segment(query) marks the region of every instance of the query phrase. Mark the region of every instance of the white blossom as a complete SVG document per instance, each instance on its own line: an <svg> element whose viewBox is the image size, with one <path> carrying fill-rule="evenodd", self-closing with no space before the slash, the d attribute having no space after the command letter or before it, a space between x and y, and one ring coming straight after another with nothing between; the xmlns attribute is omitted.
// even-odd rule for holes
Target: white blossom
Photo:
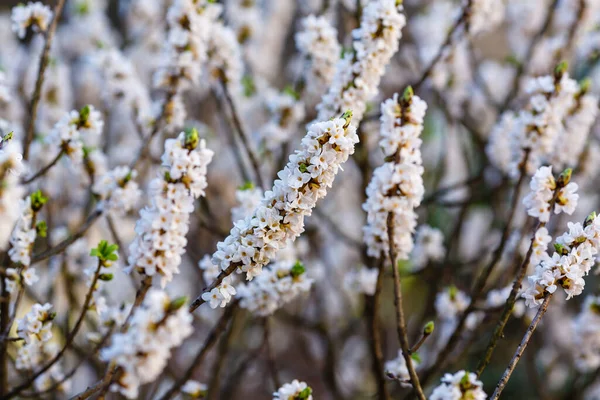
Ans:
<svg viewBox="0 0 600 400"><path fill-rule="evenodd" d="M13 140L8 141L0 138L0 187L3 187L0 191L0 249L5 249L9 239L15 223L19 218L21 214L21 209L19 205L19 201L24 194L25 190L24 186L20 182L20 175L24 167L22 160L21 147L17 141Z"/></svg>
<svg viewBox="0 0 600 400"><path fill-rule="evenodd" d="M347 289L353 292L369 295L373 295L375 293L377 280L379 274L379 270L375 268L368 268L363 266L360 268L346 273L344 280L344 284Z"/></svg>
<svg viewBox="0 0 600 400"><path fill-rule="evenodd" d="M523 199L523 203L527 209L527 213L531 216L537 218L542 222L548 222L551 211L551 201L555 195L557 184L552 172L552 168L548 166L543 166L538 169L530 181L530 186L531 192ZM578 202L579 196L576 192L579 186L574 182L570 182L563 187L560 187L556 198L554 209L555 215L564 212L570 215L574 212Z"/></svg>
<svg viewBox="0 0 600 400"><path fill-rule="evenodd" d="M45 32L47 29L52 19L53 13L50 7L40 2L28 2L27 5L18 5L13 7L11 15L12 24L12 28L19 38L23 39L28 28L32 28L34 32Z"/></svg>
<svg viewBox="0 0 600 400"><path fill-rule="evenodd" d="M277 392L273 393L273 400L294 400L298 398L297 396L302 395L302 399L309 400L313 400L312 390L305 382L301 382L295 379L291 383L286 383L281 387L279 388Z"/></svg>
<svg viewBox="0 0 600 400"><path fill-rule="evenodd" d="M429 399L432 400L459 400L463 399L482 400L486 399L487 395L483 390L483 383L477 379L477 375L474 373L469 373L463 370L453 374L446 373L441 379L441 384L435 388Z"/></svg>
<svg viewBox="0 0 600 400"><path fill-rule="evenodd" d="M92 191L95 193L107 204L105 206L108 211L117 215L123 215L134 208L138 202L142 193L138 185L133 179L137 176L137 172L126 166L121 166L115 168L102 176L93 184Z"/></svg>
<svg viewBox="0 0 600 400"><path fill-rule="evenodd" d="M441 231L428 225L422 225L417 228L417 231L415 237L415 245L412 251L411 256L412 267L415 271L423 268L430 262L442 262L446 254L446 250L444 244L444 237Z"/></svg>

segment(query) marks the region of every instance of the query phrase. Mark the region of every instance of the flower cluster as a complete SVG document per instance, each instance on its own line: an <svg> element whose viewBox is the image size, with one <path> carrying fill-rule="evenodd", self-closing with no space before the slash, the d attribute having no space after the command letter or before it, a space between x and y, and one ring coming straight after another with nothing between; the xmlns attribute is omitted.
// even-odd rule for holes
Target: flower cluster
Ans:
<svg viewBox="0 0 600 400"><path fill-rule="evenodd" d="M24 340L24 344L18 349L15 365L16 369L27 371L31 373L42 366L56 355L58 350L56 346L49 341L52 339L52 322L56 315L52 310L52 305L48 303L43 305L39 304L34 304L29 312L21 319L17 320L17 335ZM60 365L56 363L47 371L38 377L34 383L36 390L41 391L64 379L64 374ZM59 390L64 391L68 391L71 384L67 381L60 384Z"/></svg>
<svg viewBox="0 0 600 400"><path fill-rule="evenodd" d="M435 388L429 399L432 400L459 400L463 399L478 400L484 400L488 397L483 390L483 386L482 382L478 380L476 374L462 370L454 374L447 373L442 377L440 385Z"/></svg>
<svg viewBox="0 0 600 400"><path fill-rule="evenodd" d="M301 55L307 59L310 64L305 73L305 79L307 87L307 91L313 95L320 96L332 82L336 72L336 67L341 49L337 39L337 29L331 25L325 17L321 16L317 17L313 15L310 15L301 21L301 30L296 34L295 39L296 45Z"/></svg>
<svg viewBox="0 0 600 400"><path fill-rule="evenodd" d="M116 384L112 385L111 390L116 391L128 398L137 398L140 385L152 381L161 374L167 363L171 349L180 345L192 332L192 316L184 305L185 299L170 299L166 293L160 290L151 288L148 292L142 304L136 309L126 332L122 333L117 333L112 336L112 343L101 351L101 358L105 361L111 361L123 371Z"/></svg>
<svg viewBox="0 0 600 400"><path fill-rule="evenodd" d="M504 306L509 296L513 286L508 286L501 289L493 289L488 292L486 299L485 306L490 309L497 309ZM524 315L526 309L525 305L523 301L517 301L512 312L514 316L518 318Z"/></svg>
<svg viewBox="0 0 600 400"><path fill-rule="evenodd" d="M30 2L25 5L19 5L13 8L11 13L12 29L17 35L21 39L25 38L26 32L30 28L35 32L44 32L47 30L53 15L52 9L40 2Z"/></svg>
<svg viewBox="0 0 600 400"><path fill-rule="evenodd" d="M208 386L205 384L192 380L188 380L181 388L181 392L187 396L188 398L195 399L205 398L207 394Z"/></svg>
<svg viewBox="0 0 600 400"><path fill-rule="evenodd" d="M379 273L379 270L375 268L368 268L363 266L360 268L346 273L344 280L344 286L353 293L360 293L368 295L373 295L376 290L376 285Z"/></svg>
<svg viewBox="0 0 600 400"><path fill-rule="evenodd" d="M47 142L60 148L75 164L79 164L83 159L84 153L83 149L88 140L93 140L102 133L104 124L101 113L95 109L92 105L86 105L79 111L73 110L67 113L59 120L46 138Z"/></svg>
<svg viewBox="0 0 600 400"><path fill-rule="evenodd" d="M40 191L33 193L24 200L20 201L21 214L13 231L10 240L11 247L8 253L11 259L14 263L18 263L25 268L29 267L31 260L31 254L34 242L37 236L38 230L41 230L42 235L45 235L46 225L41 221L36 221L37 214L48 200Z"/></svg>
<svg viewBox="0 0 600 400"><path fill-rule="evenodd" d="M252 215L253 211L259 206L263 193L260 189L256 188L250 183L238 189L235 194L237 205L231 208L232 221L236 222L244 219L248 216Z"/></svg>
<svg viewBox="0 0 600 400"><path fill-rule="evenodd" d="M162 287L171 280L174 274L178 273L181 255L185 253L186 237L189 227L189 215L194 211L194 199L203 196L207 183L206 177L208 164L212 161L213 152L206 148L204 140L200 140L195 128L182 133L175 139L167 139L165 143L165 151L162 157L164 172L150 182L151 204L140 211L140 218L135 226L136 237L130 246L130 254L128 258L129 268L149 276L160 275Z"/></svg>
<svg viewBox="0 0 600 400"><path fill-rule="evenodd" d="M236 222L229 235L223 242L219 242L212 261L223 269L232 272L232 267L246 274L249 280L260 274L263 266L269 263L276 253L304 231L304 217L310 215L317 201L325 196L341 166L353 152L358 139L355 128L350 125L352 113L348 112L340 118L312 124L302 142L302 148L291 155L285 168L277 174L279 178L274 183L272 190L266 192L260 204L251 215L240 221Z"/></svg>
<svg viewBox="0 0 600 400"><path fill-rule="evenodd" d="M530 265L537 265L541 262L549 258L547 251L548 246L552 240L552 238L549 234L547 228L541 226L536 232L534 236L533 243L533 248L530 260Z"/></svg>
<svg viewBox="0 0 600 400"><path fill-rule="evenodd" d="M420 150L422 126L427 104L413 93L409 86L401 98L396 94L381 105L381 148L389 160L373 172L373 177L366 190L367 199L362 208L367 212L367 225L363 228L364 240L368 247L368 255L379 258L387 255L389 249L387 226L388 213L392 213L395 220L394 242L397 248L399 259L407 259L413 247L412 234L417 224L417 216L414 210L421 202L424 192L422 176L423 170Z"/></svg>
<svg viewBox="0 0 600 400"><path fill-rule="evenodd" d="M259 1L255 0L232 0L225 3L225 15L230 26L235 30L238 42L242 44L245 44L257 38L261 32L262 28L261 23L261 12L262 12Z"/></svg>
<svg viewBox="0 0 600 400"><path fill-rule="evenodd" d="M294 263L288 260L283 260L271 264L269 268L252 281L238 286L238 293L237 297L241 299L240 306L259 316L266 316L270 315L285 304L290 302L302 293L310 290L313 280L306 277L305 268L299 261Z"/></svg>
<svg viewBox="0 0 600 400"><path fill-rule="evenodd" d="M266 148L271 151L278 149L282 144L288 142L291 138L300 122L303 120L305 114L303 103L297 100L296 95L293 91L286 91L279 93L273 90L269 90L265 95L265 103L270 119L260 128L260 136Z"/></svg>
<svg viewBox="0 0 600 400"><path fill-rule="evenodd" d="M318 114L317 120L323 121L342 112L347 109L352 109L354 113L353 124L358 125L362 119L368 102L376 95L380 80L389 61L398 49L402 29L406 23L402 4L394 0L375 0L367 3L363 10L360 27L353 31L353 51L348 53L338 63L335 75L327 93L323 97L321 103L317 106Z"/></svg>
<svg viewBox="0 0 600 400"><path fill-rule="evenodd" d="M563 146L557 141L564 129L564 120L569 114L575 103L575 97L579 90L577 83L568 76L566 64L562 63L556 67L554 74L531 78L527 81L526 90L529 95L528 107L511 117L503 117L500 121L501 128L493 130L486 152L496 167L513 177L518 176L520 165L528 153L528 160L525 170L530 175L545 162L551 162L555 151L563 151Z"/></svg>
<svg viewBox="0 0 600 400"><path fill-rule="evenodd" d="M596 255L600 246L600 219L595 218L597 214L593 213L582 223L568 223L569 232L565 233L556 239L555 248L556 250L553 255L539 264L536 268L534 274L528 277L529 286L522 295L525 299L528 307L540 306L547 294L553 294L560 285L567 294L567 300L582 293L585 285L584 277L588 275L591 268L595 265Z"/></svg>
<svg viewBox="0 0 600 400"><path fill-rule="evenodd" d="M198 81L201 74L201 69L207 59L208 45L211 34L211 27L218 17L221 11L221 6L207 0L196 1L188 0L177 0L172 2L167 12L168 36L165 48L165 65L158 70L154 77L154 83L156 87L171 88L178 91Z"/></svg>
<svg viewBox="0 0 600 400"><path fill-rule="evenodd" d="M225 83L234 96L240 95L242 86L241 83L244 68L242 58L242 51L236 37L235 33L232 29L220 22L215 22L212 27L213 31L210 36L208 46L208 53L209 55L207 65L209 78L215 83L220 81Z"/></svg>
<svg viewBox="0 0 600 400"><path fill-rule="evenodd" d="M92 188L93 192L98 195L101 200L105 202L105 208L112 213L119 215L123 215L134 208L140 198L142 193L138 185L133 179L137 176L137 172L126 166L119 166L108 172L99 178L94 184Z"/></svg>
<svg viewBox="0 0 600 400"><path fill-rule="evenodd" d="M313 400L312 389L305 382L301 382L295 379L292 382L284 384L283 386L279 388L277 392L273 393L273 400Z"/></svg>
<svg viewBox="0 0 600 400"><path fill-rule="evenodd" d="M558 181L554 178L551 167L547 166L541 166L535 173L530 182L530 186L531 192L522 200L527 209L527 213L531 216L537 218L542 222L548 222L550 216L552 205L552 200L555 199L554 209L555 215L564 212L570 215L575 211L579 197L577 193L578 185L573 182L569 182L571 174L571 170L567 170L560 175Z"/></svg>
<svg viewBox="0 0 600 400"><path fill-rule="evenodd" d="M438 229L425 224L418 227L415 236L415 244L411 254L411 267L415 270L419 270L425 267L430 262L441 262L444 258L446 254L446 250L444 244L444 237L442 232Z"/></svg>
<svg viewBox="0 0 600 400"><path fill-rule="evenodd" d="M3 250L7 244L14 224L19 218L20 214L20 208L15 206L22 197L25 191L24 186L20 184L20 178L19 176L24 168L22 161L21 148L19 143L9 139L8 135L4 137L0 137L0 220L4 222L0 226L0 250Z"/></svg>

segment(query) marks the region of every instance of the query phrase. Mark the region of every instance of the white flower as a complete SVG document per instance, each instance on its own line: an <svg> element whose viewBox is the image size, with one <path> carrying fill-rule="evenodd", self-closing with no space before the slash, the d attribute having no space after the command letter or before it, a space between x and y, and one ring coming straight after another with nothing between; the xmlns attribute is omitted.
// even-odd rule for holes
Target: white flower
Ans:
<svg viewBox="0 0 600 400"><path fill-rule="evenodd" d="M363 266L355 271L351 271L346 274L344 280L344 284L346 288L356 293L360 293L369 295L373 295L375 293L377 280L379 273L378 269L374 268L369 269Z"/></svg>
<svg viewBox="0 0 600 400"><path fill-rule="evenodd" d="M0 187L3 187L0 191L0 251L5 249L11 235L15 223L20 217L21 213L20 200L25 192L25 188L20 182L20 175L24 168L22 160L21 149L20 143L16 140L4 141L0 137Z"/></svg>
<svg viewBox="0 0 600 400"><path fill-rule="evenodd" d="M235 223L228 237L217 245L217 250L213 255L212 262L231 273L231 266L240 272L245 272L248 280L259 275L263 267L283 248L302 233L304 217L310 214L318 199L324 197L341 165L353 153L355 144L358 140L355 128L350 125L350 114L329 121L312 124L302 142L302 148L290 156L287 166L279 173L272 190L266 192L261 202L252 215ZM332 161L328 166L312 164L311 160L315 154L328 153Z"/></svg>
<svg viewBox="0 0 600 400"><path fill-rule="evenodd" d="M435 307L438 317L443 320L452 321L456 319L468 306L471 298L461 291L452 286L437 294L435 302Z"/></svg>
<svg viewBox="0 0 600 400"><path fill-rule="evenodd" d="M446 250L444 244L444 237L441 231L428 225L422 225L417 228L415 239L415 245L411 253L412 269L417 270L424 268L430 261L437 262L441 262L444 258L446 254Z"/></svg>
<svg viewBox="0 0 600 400"><path fill-rule="evenodd" d="M581 311L573 321L573 340L572 347L575 358L575 365L578 371L585 372L595 371L600 365L600 298L592 295L588 295L583 303Z"/></svg>
<svg viewBox="0 0 600 400"><path fill-rule="evenodd" d="M384 369L385 374L391 379L398 380L402 386L411 386L405 382L410 380L410 377L408 369L406 366L406 362L404 358L401 350L399 350L398 355L395 359L391 360L385 362ZM417 360L413 359L413 364L416 369L420 363Z"/></svg>
<svg viewBox="0 0 600 400"><path fill-rule="evenodd" d="M463 399L478 400L483 400L487 398L486 394L483 390L483 385L481 381L477 380L477 375L473 373L468 373L462 370L454 374L447 373L442 377L440 385L435 388L429 399L432 400L459 400Z"/></svg>
<svg viewBox="0 0 600 400"><path fill-rule="evenodd" d="M527 213L531 216L538 218L542 222L548 222L550 216L551 208L550 202L554 196L557 185L550 166L543 166L538 169L532 178L530 184L531 192L524 198L523 203L527 209ZM573 213L576 207L579 196L576 192L578 188L577 183L571 182L565 186L560 188L558 194L555 204L554 211L556 215L563 211L569 215Z"/></svg>
<svg viewBox="0 0 600 400"><path fill-rule="evenodd" d="M406 22L402 5L395 0L372 0L363 8L360 26L352 32L353 40L353 52L345 55L343 59L338 62L335 75L327 93L323 97L321 103L317 106L318 114L317 120L321 121L326 120L349 109L353 110L354 114L353 125L358 126L363 117L367 104L377 93L380 80L385 71L386 66L399 47L399 41L401 37L401 30Z"/></svg>
<svg viewBox="0 0 600 400"><path fill-rule="evenodd" d="M11 247L8 252L11 260L15 263L21 263L22 266L26 268L31 264L31 254L37 234L34 219L35 212L32 208L31 196L29 196L24 200L20 200L19 205L21 210L21 214L13 231L10 240Z"/></svg>
<svg viewBox="0 0 600 400"><path fill-rule="evenodd" d="M200 140L196 130L181 133L176 139L167 139L165 143L165 151L162 157L163 171L150 184L151 204L140 211L140 217L136 225L136 237L130 246L130 253L128 258L129 270L134 269L148 276L160 276L163 288L179 270L179 265L187 243L186 237L189 227L189 215L194 211L194 199L205 195L207 167L213 156L213 152L206 148L204 140Z"/></svg>
<svg viewBox="0 0 600 400"><path fill-rule="evenodd" d="M118 381L111 387L111 391L116 391L128 398L137 398L139 386L145 383L152 382L160 375L167 364L171 349L177 347L193 332L192 323L192 317L185 305L178 304L179 308L174 308L175 302L163 291L151 288L140 306L134 313L127 331L123 333L117 333L113 335L111 344L102 350L100 355L102 360L115 363L123 372Z"/></svg>
<svg viewBox="0 0 600 400"><path fill-rule="evenodd" d="M45 32L49 25L53 15L52 9L40 2L28 2L27 5L20 5L13 7L11 15L12 25L12 30L16 33L19 38L24 39L27 29L31 27L34 32Z"/></svg>
<svg viewBox="0 0 600 400"><path fill-rule="evenodd" d="M292 382L284 384L277 392L273 393L273 400L295 400L298 396L302 394L304 396L301 398L308 400L313 400L312 390L305 382L301 382L295 379Z"/></svg>
<svg viewBox="0 0 600 400"><path fill-rule="evenodd" d="M423 172L420 149L421 141L419 137L421 132L426 103L416 96L412 96L412 90L407 89L402 99L396 94L381 104L381 139L380 144L386 156L392 157L393 161L387 162L376 169L366 191L367 199L362 208L367 212L367 224L363 228L364 240L367 245L369 255L375 257L386 257L389 251L387 225L388 214L392 213L395 219L394 242L397 248L399 259L407 259L413 248L413 240L412 235L417 223L417 216L414 210L421 202L424 192L422 176Z"/></svg>
<svg viewBox="0 0 600 400"><path fill-rule="evenodd" d="M501 24L504 19L504 4L502 0L468 0L462 3L470 2L469 33L472 35L491 30Z"/></svg>
<svg viewBox="0 0 600 400"><path fill-rule="evenodd" d="M137 184L133 179L137 176L137 172L126 166L121 166L113 169L97 179L92 187L92 191L96 194L105 202L107 211L115 214L121 216L133 209L140 199L142 192Z"/></svg>
<svg viewBox="0 0 600 400"><path fill-rule="evenodd" d="M207 385L194 380L188 380L181 388L181 392L193 398L200 398L206 394L208 387Z"/></svg>

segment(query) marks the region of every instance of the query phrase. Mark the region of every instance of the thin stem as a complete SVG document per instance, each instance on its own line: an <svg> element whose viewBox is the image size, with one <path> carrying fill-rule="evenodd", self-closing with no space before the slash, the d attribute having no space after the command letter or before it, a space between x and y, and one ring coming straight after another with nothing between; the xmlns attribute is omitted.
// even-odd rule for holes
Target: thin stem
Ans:
<svg viewBox="0 0 600 400"><path fill-rule="evenodd" d="M414 367L410 353L409 345L407 336L402 297L401 282L397 265L397 254L394 239L395 223L394 214L390 212L387 218L387 226L389 253L389 257L392 264L394 283L395 304L397 321L397 331L403 355L409 374L411 383L417 395L420 400L425 400L426 398L421 387L418 376Z"/></svg>
<svg viewBox="0 0 600 400"><path fill-rule="evenodd" d="M211 284L210 286L206 287L198 297L191 303L189 307L189 311L192 312L196 310L200 306L206 302L202 298L202 294L209 292L216 287L221 284L223 280L237 269L240 263L231 263L227 269L222 271L218 276Z"/></svg>
<svg viewBox="0 0 600 400"><path fill-rule="evenodd" d="M225 331L227 324L232 317L235 309L237 306L237 299L236 302L227 307L215 326L209 333L200 349L184 373L159 400L168 400L179 393L182 386L192 377L195 370L200 367L204 359L208 352L216 343L221 334Z"/></svg>
<svg viewBox="0 0 600 400"><path fill-rule="evenodd" d="M99 261L96 269L89 289L83 304L82 309L73 329L71 331L67 337L65 343L61 349L46 365L30 376L28 380L14 388L7 394L0 399L2 400L9 399L17 395L25 389L35 382L35 380L52 367L64 355L68 348L72 343L79 330L81 327L92 300L94 291L99 278L102 265L103 264Z"/></svg>
<svg viewBox="0 0 600 400"><path fill-rule="evenodd" d="M54 16L50 25L46 33L46 38L39 62L40 63L35 86L30 105L29 120L25 138L23 156L24 160L28 160L31 142L33 141L35 124L44 80L45 71L49 63L50 50L52 42L65 2L65 0L58 0L53 12Z"/></svg>
<svg viewBox="0 0 600 400"><path fill-rule="evenodd" d="M524 352L538 324L547 310L550 301L552 297L552 294L547 294L543 302L539 308L535 317L529 326L520 344L516 350L500 380L497 385L495 390L490 399L490 400L494 400L498 399L509 380L516 366Z"/></svg>
<svg viewBox="0 0 600 400"><path fill-rule="evenodd" d="M55 165L56 165L61 158L65 153L62 149L59 152L52 161L42 168L39 171L29 178L22 180L21 184L28 184L34 181L38 178L44 175Z"/></svg>
<svg viewBox="0 0 600 400"><path fill-rule="evenodd" d="M247 154L253 169L258 186L265 190L266 188L263 181L257 156L249 143L249 137L247 133L244 129L240 119L235 105L227 86L226 82L221 82L224 96L230 109L234 126L240 140Z"/></svg>
<svg viewBox="0 0 600 400"><path fill-rule="evenodd" d="M390 400L390 395L386 385L384 370L384 365L379 318L379 311L381 295L383 284L383 271L384 263L380 261L378 265L378 273L375 290L373 296L365 296L365 315L369 328L371 357L372 359L372 371L377 380L378 394L379 399Z"/></svg>
<svg viewBox="0 0 600 400"><path fill-rule="evenodd" d="M117 372L117 368L114 368L110 365L107 372L103 378L92 386L88 386L86 390L70 398L70 400L84 400L89 398L95 394L100 391L105 387L108 386Z"/></svg>

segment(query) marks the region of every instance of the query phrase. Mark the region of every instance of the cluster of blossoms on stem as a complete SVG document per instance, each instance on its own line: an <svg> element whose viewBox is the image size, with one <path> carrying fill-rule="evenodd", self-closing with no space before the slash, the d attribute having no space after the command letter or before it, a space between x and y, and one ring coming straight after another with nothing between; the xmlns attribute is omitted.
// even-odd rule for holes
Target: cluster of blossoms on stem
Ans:
<svg viewBox="0 0 600 400"><path fill-rule="evenodd" d="M541 226L535 233L532 246L533 246L532 252L529 264L534 266L539 264L542 261L548 258L547 249L552 240L552 236L548 232L547 228Z"/></svg>
<svg viewBox="0 0 600 400"><path fill-rule="evenodd" d="M231 208L231 213L232 221L235 222L242 220L253 213L255 209L259 206L263 193L259 188L255 188L252 183L248 183L238 189L235 194L237 205Z"/></svg>
<svg viewBox="0 0 600 400"><path fill-rule="evenodd" d="M49 342L53 338L52 329L52 322L56 315L52 310L52 305L48 303L42 305L38 303L33 305L30 311L21 319L17 320L17 335L24 340L24 344L18 349L15 363L15 367L19 370L27 371L33 373L54 357L58 350L55 344ZM45 390L56 382L63 381L65 377L60 364L56 363L48 370L35 379L34 385L37 391ZM68 391L70 387L69 380L61 383L58 389L62 391Z"/></svg>
<svg viewBox="0 0 600 400"><path fill-rule="evenodd" d="M425 267L429 262L441 262L444 258L446 254L446 250L444 244L444 237L442 232L438 229L425 224L418 227L415 236L415 242L414 247L411 253L411 266L413 270L419 270Z"/></svg>
<svg viewBox="0 0 600 400"><path fill-rule="evenodd" d="M76 164L80 164L84 157L84 146L99 137L103 130L104 124L101 113L95 109L92 105L86 105L79 111L73 110L65 114L55 125L46 139L48 143L59 148L62 151Z"/></svg>
<svg viewBox="0 0 600 400"><path fill-rule="evenodd" d="M564 121L575 104L575 97L579 90L578 83L568 76L566 63L561 63L556 67L553 75L548 75L527 79L526 90L529 96L528 106L517 114L508 113L509 116L502 116L497 129L493 129L486 151L492 163L502 171L513 177L517 176L527 154L527 163L524 171L531 174L544 163L552 161L555 151L562 151L562 144L557 142L565 128Z"/></svg>
<svg viewBox="0 0 600 400"><path fill-rule="evenodd" d="M236 38L235 32L229 27L220 22L215 22L212 27L213 31L210 36L208 46L208 60L207 62L208 76L212 83L216 85L220 82L224 83L236 99L242 93L242 79L244 68L242 57L242 50Z"/></svg>
<svg viewBox="0 0 600 400"><path fill-rule="evenodd" d="M299 381L295 379L292 382L286 383L278 389L278 391L273 393L273 400L313 400L312 392L312 388L307 385L307 383Z"/></svg>
<svg viewBox="0 0 600 400"><path fill-rule="evenodd" d="M48 200L40 191L36 191L29 196L24 200L20 200L21 214L11 235L10 241L11 247L8 252L10 259L15 263L19 264L19 270L9 269L6 276L7 285L10 292L19 283L20 279L27 285L35 283L38 279L34 268L30 268L33 245L38 234L45 237L47 228L45 221L37 221L38 214L44 205Z"/></svg>
<svg viewBox="0 0 600 400"><path fill-rule="evenodd" d="M214 153L205 147L205 141L200 139L196 128L181 133L177 138L165 140L165 151L162 157L163 171L151 181L149 190L151 198L151 204L140 211L140 218L135 226L136 237L130 246L130 254L128 258L129 270L134 269L147 276L160 275L163 288L179 271L179 267L187 242L186 237L189 227L189 217L194 209L194 200L205 194L207 167L211 161Z"/></svg>
<svg viewBox="0 0 600 400"><path fill-rule="evenodd" d="M12 8L11 21L12 19L12 29L17 35L21 39L25 38L26 32L30 28L37 33L46 31L52 19L53 13L50 7L40 2L30 2L26 5L20 5Z"/></svg>
<svg viewBox="0 0 600 400"><path fill-rule="evenodd" d="M24 187L20 182L20 175L24 167L22 160L21 147L19 143L9 139L9 135L0 138L0 218L3 222L0 226L0 249L4 249L8 242L14 224L18 219L20 215L20 208L15 206L23 196L25 191Z"/></svg>
<svg viewBox="0 0 600 400"><path fill-rule="evenodd" d="M429 399L432 400L459 400L463 399L478 400L485 400L487 396L483 389L483 383L477 379L477 375L474 373L470 373L462 370L454 374L447 373L442 377L440 385L435 388Z"/></svg>
<svg viewBox="0 0 600 400"><path fill-rule="evenodd" d="M379 273L379 270L375 268L368 268L363 266L355 270L353 270L345 274L344 279L344 287L354 293L360 293L368 295L373 295L376 290L376 285Z"/></svg>
<svg viewBox="0 0 600 400"><path fill-rule="evenodd" d="M152 288L148 291L142 304L135 311L132 317L127 331L123 333L117 333L112 336L112 343L101 351L101 360L110 361L123 371L118 380L110 389L116 391L128 398L137 398L140 385L150 382L157 378L166 366L172 348L179 346L193 331L192 324L192 317L185 306L185 298L172 299L163 291Z"/></svg>
<svg viewBox="0 0 600 400"><path fill-rule="evenodd" d="M440 329L438 339L440 343L445 343L453 332L460 317L470 304L471 298L465 293L459 290L454 286L450 286L436 295L435 304L435 308L437 317L440 322ZM483 312L472 312L467 317L465 324L466 329L471 331L477 327L483 316Z"/></svg>
<svg viewBox="0 0 600 400"><path fill-rule="evenodd" d="M338 62L335 75L327 93L323 97L321 103L317 106L318 114L317 120L325 120L347 109L352 109L354 113L354 124L358 125L362 119L368 102L377 94L380 80L385 71L385 67L398 49L401 36L401 30L406 23L402 3L395 0L375 0L369 2L363 9L360 26L352 32L353 36L353 51L348 53Z"/></svg>
<svg viewBox="0 0 600 400"><path fill-rule="evenodd" d="M285 304L290 302L299 295L310 290L313 280L306 277L305 268L303 264L298 261L294 262L286 259L271 263L268 268L255 279L248 283L239 285L237 289L237 297L241 299L240 306L259 316L266 316L270 315Z"/></svg>
<svg viewBox="0 0 600 400"><path fill-rule="evenodd" d="M488 292L485 303L485 307L491 309L497 309L504 306L512 290L512 286L507 286L500 289L493 289ZM525 305L523 301L517 301L512 312L514 316L518 318L524 315L526 309Z"/></svg>
<svg viewBox="0 0 600 400"><path fill-rule="evenodd" d="M523 203L527 209L528 215L536 218L545 223L549 221L551 210L554 206L554 213L557 214L564 212L570 215L575 211L579 197L577 193L578 185L573 182L569 182L571 174L571 170L567 169L559 176L558 180L555 179L550 166L543 166L536 171L530 182L530 186L531 192L524 198Z"/></svg>
<svg viewBox="0 0 600 400"><path fill-rule="evenodd" d="M590 372L596 370L600 365L600 297L591 295L588 295L583 303L581 311L573 321L573 344L572 348L575 349L575 365L577 369L582 372Z"/></svg>
<svg viewBox="0 0 600 400"><path fill-rule="evenodd" d="M158 69L154 77L154 83L156 87L173 89L177 91L198 81L202 72L201 68L207 60L208 44L211 33L211 28L221 11L221 6L207 0L196 1L190 0L177 0L172 2L167 12L168 36L164 51L165 66Z"/></svg>
<svg viewBox="0 0 600 400"><path fill-rule="evenodd" d="M596 255L600 246L600 220L596 218L596 213L591 213L583 223L568 223L569 232L565 233L556 239L555 248L553 255L540 263L536 268L534 274L528 277L529 286L522 295L525 299L528 307L534 307L539 306L547 295L555 292L559 286L564 289L569 299L582 293L585 285L584 278L595 264L596 260Z"/></svg>
<svg viewBox="0 0 600 400"><path fill-rule="evenodd" d="M230 26L235 30L238 42L242 44L245 44L257 38L262 31L261 10L258 0L231 0L226 2L225 7L225 15Z"/></svg>
<svg viewBox="0 0 600 400"><path fill-rule="evenodd" d="M104 206L106 210L119 216L123 215L134 208L141 196L142 192L139 188L139 186L133 179L137 176L137 172L126 166L119 166L101 176L93 185L92 190L101 200L105 202Z"/></svg>
<svg viewBox="0 0 600 400"><path fill-rule="evenodd" d="M266 108L270 118L260 129L260 136L265 146L269 151L273 151L277 149L284 143L288 142L292 137L299 123L303 120L305 115L304 106L302 102L298 101L296 93L291 90L280 93L273 90L268 90L264 99Z"/></svg>
<svg viewBox="0 0 600 400"><path fill-rule="evenodd" d="M286 167L278 173L278 178L274 183L272 190L266 192L260 204L251 215L242 220L236 222L229 235L223 242L219 242L212 259L213 263L219 265L222 270L232 272L232 268L245 273L249 280L261 273L262 267L269 263L279 250L283 248L300 235L304 229L304 217L310 215L318 200L325 196L341 166L354 151L354 146L358 141L355 127L350 125L352 113L348 112L339 118L313 124L309 127L307 135L302 139L301 149L292 154Z"/></svg>
<svg viewBox="0 0 600 400"><path fill-rule="evenodd" d="M322 16L317 17L313 15L310 15L301 21L301 30L296 34L295 39L296 45L301 55L309 61L309 66L306 70L304 79L309 93L320 96L332 82L336 72L336 66L341 51L341 47L337 39L337 32L336 28L332 26L326 18Z"/></svg>
<svg viewBox="0 0 600 400"><path fill-rule="evenodd" d="M386 256L389 251L387 224L388 214L392 214L395 223L394 242L397 248L399 259L407 259L413 248L413 233L417 224L417 215L414 209L420 205L424 193L422 160L420 151L421 141L420 137L423 127L423 120L427 106L425 102L413 94L412 89L408 87L401 98L396 94L381 104L381 136L380 145L386 157L386 162L375 170L371 181L366 189L367 199L362 207L367 213L367 224L363 228L364 238L369 256L380 258Z"/></svg>

